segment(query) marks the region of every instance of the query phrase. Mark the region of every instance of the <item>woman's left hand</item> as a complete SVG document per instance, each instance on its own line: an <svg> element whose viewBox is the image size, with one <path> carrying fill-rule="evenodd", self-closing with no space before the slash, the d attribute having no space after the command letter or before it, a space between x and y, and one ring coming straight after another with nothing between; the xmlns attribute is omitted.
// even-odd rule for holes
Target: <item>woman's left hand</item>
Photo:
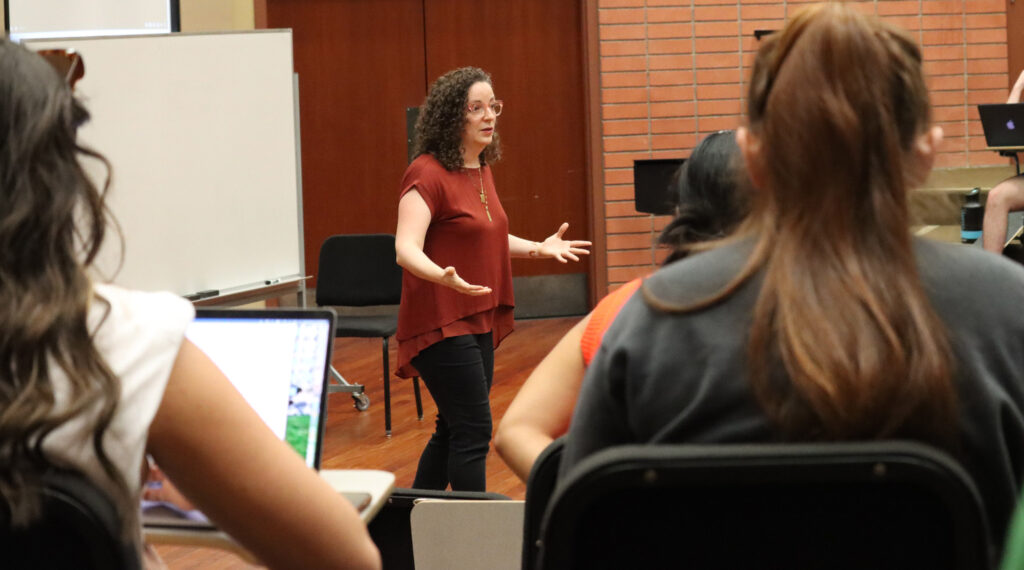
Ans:
<svg viewBox="0 0 1024 570"><path fill-rule="evenodd" d="M568 260L579 261L578 255L586 255L590 253L586 248L592 245L590 241L572 240L564 240L562 237L569 227L569 223L563 223L555 234L551 235L542 242L537 251L539 257L550 257L566 264Z"/></svg>

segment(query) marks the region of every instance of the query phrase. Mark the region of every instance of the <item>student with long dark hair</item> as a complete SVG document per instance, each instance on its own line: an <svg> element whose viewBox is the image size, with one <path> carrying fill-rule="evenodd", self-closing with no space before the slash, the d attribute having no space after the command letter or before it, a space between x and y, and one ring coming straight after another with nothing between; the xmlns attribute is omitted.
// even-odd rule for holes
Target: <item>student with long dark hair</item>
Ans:
<svg viewBox="0 0 1024 570"><path fill-rule="evenodd" d="M642 281L638 278L623 285L600 301L596 307L567 333L533 371L507 409L495 433L495 448L509 467L525 482L537 457L553 440L566 432L579 392L585 369L598 349L603 335L626 300L637 291ZM676 215L659 237L658 243L669 248L665 264L684 258L702 243L723 238L733 231L747 213L748 201L743 183L742 161L732 129L710 134L697 145L674 179Z"/></svg>
<svg viewBox="0 0 1024 570"><path fill-rule="evenodd" d="M77 142L77 128L90 117L64 80L42 57L0 38L0 255L0 496L16 524L33 519L40 474L51 468L71 469L87 476L114 501L124 522L126 543L140 544L139 503L144 453L151 453L177 485L214 522L270 567L379 568L379 555L355 509L273 434L215 365L183 335L195 312L185 299L171 294L133 291L100 282L91 267L107 233L105 195L86 174L80 159L107 160Z"/></svg>
<svg viewBox="0 0 1024 570"><path fill-rule="evenodd" d="M749 81L747 125L736 134L754 190L751 216L727 243L667 266L645 281L641 294L628 301L606 334L585 379L562 460L563 474L597 450L623 443L811 441L913 439L940 447L958 458L975 479L984 499L994 543L1001 541L1024 474L1024 318L1024 268L982 251L910 237L907 193L926 179L943 133L932 125L920 50L907 33L837 2L799 10L781 31L762 40Z"/></svg>

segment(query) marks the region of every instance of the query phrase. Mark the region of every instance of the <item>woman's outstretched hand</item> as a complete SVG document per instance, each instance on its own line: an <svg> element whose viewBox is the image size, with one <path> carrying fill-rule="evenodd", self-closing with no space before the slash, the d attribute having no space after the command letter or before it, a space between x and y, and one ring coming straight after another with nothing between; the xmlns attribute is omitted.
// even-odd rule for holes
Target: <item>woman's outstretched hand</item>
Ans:
<svg viewBox="0 0 1024 570"><path fill-rule="evenodd" d="M538 257L550 257L567 264L568 260L579 261L578 255L586 255L590 253L586 248L592 245L590 241L572 240L564 240L562 236L567 231L569 224L564 222L556 233L545 239L540 245L538 252Z"/></svg>
<svg viewBox="0 0 1024 570"><path fill-rule="evenodd" d="M449 266L444 269L444 273L441 279L440 283L461 293L468 295L477 296L486 295L491 293L491 288L484 286L470 284L458 276L454 267Z"/></svg>

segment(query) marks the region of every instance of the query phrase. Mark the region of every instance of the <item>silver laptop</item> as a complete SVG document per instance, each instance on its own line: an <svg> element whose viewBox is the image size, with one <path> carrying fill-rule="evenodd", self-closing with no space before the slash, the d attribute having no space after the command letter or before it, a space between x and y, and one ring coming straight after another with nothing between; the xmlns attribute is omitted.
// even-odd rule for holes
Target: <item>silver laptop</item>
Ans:
<svg viewBox="0 0 1024 570"><path fill-rule="evenodd" d="M326 389L334 339L335 315L332 309L314 309L264 310L226 309L197 309L195 319L186 330L186 337L210 357L275 434L295 450L311 468L319 469L326 414ZM209 527L209 523L200 512L183 510L174 504L144 501L142 507L142 521L147 526ZM348 497L358 506L368 496Z"/></svg>

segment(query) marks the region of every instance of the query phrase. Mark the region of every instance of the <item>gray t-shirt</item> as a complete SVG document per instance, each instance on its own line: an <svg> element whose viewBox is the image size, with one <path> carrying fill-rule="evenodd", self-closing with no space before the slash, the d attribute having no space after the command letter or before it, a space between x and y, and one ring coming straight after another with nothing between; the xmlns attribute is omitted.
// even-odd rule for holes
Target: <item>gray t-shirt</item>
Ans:
<svg viewBox="0 0 1024 570"><path fill-rule="evenodd" d="M668 314L653 310L637 292L626 304L604 336L601 346L587 372L569 433L560 469L563 475L586 456L606 447L628 443L747 443L779 440L755 399L746 377L746 350L752 312L761 281L755 276L722 302L706 309L684 314ZM1018 495L1024 469L1024 267L994 255L963 246L916 239L914 246L924 286L941 319L947 324L955 356L955 380L958 391L962 449L956 454L976 482L986 505L994 543L1000 543ZM747 241L686 258L659 271L646 282L658 298L686 305L717 292L742 268L751 247Z"/></svg>

